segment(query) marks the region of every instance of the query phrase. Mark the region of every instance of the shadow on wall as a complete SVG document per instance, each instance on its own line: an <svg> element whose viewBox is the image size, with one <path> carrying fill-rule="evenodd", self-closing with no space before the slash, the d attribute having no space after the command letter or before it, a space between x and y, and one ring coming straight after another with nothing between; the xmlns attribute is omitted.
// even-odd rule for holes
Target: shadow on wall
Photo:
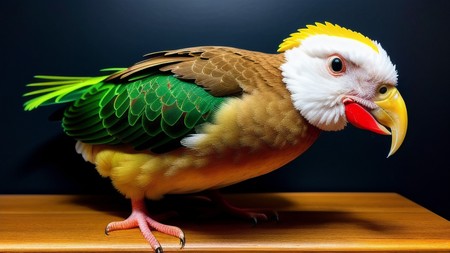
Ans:
<svg viewBox="0 0 450 253"><path fill-rule="evenodd" d="M14 171L10 182L16 182L17 184L7 188L11 189L12 193L41 193L64 194L72 193L83 194L107 194L117 192L111 184L109 179L101 177L97 172L94 165L84 161L82 157L75 152L75 140L62 133L44 143L33 151L25 161Z"/></svg>

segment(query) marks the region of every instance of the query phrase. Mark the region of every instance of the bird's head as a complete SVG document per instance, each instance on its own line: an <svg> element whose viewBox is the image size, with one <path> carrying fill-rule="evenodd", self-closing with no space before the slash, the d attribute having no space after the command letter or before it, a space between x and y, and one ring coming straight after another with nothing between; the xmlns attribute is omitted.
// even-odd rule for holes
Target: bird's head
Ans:
<svg viewBox="0 0 450 253"><path fill-rule="evenodd" d="M389 156L396 152L404 140L407 127L407 113L405 104L397 88L397 71L386 52L379 43L368 38L361 34L327 22L308 26L294 33L281 44L278 51L285 53L285 62L281 67L285 83L290 93L295 108L313 125L325 131L335 131L343 129L348 122L358 127L381 134L392 135L392 142Z"/></svg>

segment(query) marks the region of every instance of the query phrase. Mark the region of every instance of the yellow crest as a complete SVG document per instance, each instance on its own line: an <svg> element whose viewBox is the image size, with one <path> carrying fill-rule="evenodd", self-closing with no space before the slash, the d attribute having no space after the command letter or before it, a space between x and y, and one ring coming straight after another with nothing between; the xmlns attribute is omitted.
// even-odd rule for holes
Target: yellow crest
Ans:
<svg viewBox="0 0 450 253"><path fill-rule="evenodd" d="M298 32L292 33L289 38L284 39L282 43L279 46L278 52L283 52L289 49L291 49L300 45L301 41L312 35L324 35L342 37L353 39L365 44L373 49L374 51L379 52L377 46L372 40L365 36L360 33L345 28L338 25L334 25L328 22L324 24L316 22L315 25L309 25L305 28L299 29Z"/></svg>

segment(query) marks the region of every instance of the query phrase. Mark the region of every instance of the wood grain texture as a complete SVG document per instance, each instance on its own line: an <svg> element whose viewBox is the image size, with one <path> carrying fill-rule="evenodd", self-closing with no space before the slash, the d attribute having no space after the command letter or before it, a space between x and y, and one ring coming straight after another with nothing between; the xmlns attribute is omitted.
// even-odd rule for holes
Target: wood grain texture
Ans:
<svg viewBox="0 0 450 253"><path fill-rule="evenodd" d="M229 200L239 206L274 209L279 211L280 222L261 222L255 226L245 221L221 217L194 219L184 217L168 220L165 222L179 226L184 230L187 240L186 247L180 252L253 252L260 251L301 252L311 251L320 252L381 252L412 251L435 252L450 252L450 222L395 193L273 193L269 194L248 194L226 195ZM0 252L152 252L137 229L125 231L114 231L107 237L103 232L107 223L127 217L129 208L126 201L109 196L39 195L1 195L0 200ZM155 232L166 252L179 251L178 239ZM150 202L148 206L151 210L153 205L159 202ZM190 201L186 200L179 206L188 205ZM198 200L190 203L198 205Z"/></svg>

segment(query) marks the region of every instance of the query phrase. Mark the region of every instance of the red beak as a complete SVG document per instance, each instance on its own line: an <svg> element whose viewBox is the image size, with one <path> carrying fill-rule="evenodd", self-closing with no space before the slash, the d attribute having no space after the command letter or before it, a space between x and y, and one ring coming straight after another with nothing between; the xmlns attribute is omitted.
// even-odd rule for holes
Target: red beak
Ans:
<svg viewBox="0 0 450 253"><path fill-rule="evenodd" d="M350 123L356 127L374 132L378 134L387 135L391 135L390 131L385 128L384 126L377 122L373 116L363 107L357 103L353 101L345 101L345 111L347 119Z"/></svg>

